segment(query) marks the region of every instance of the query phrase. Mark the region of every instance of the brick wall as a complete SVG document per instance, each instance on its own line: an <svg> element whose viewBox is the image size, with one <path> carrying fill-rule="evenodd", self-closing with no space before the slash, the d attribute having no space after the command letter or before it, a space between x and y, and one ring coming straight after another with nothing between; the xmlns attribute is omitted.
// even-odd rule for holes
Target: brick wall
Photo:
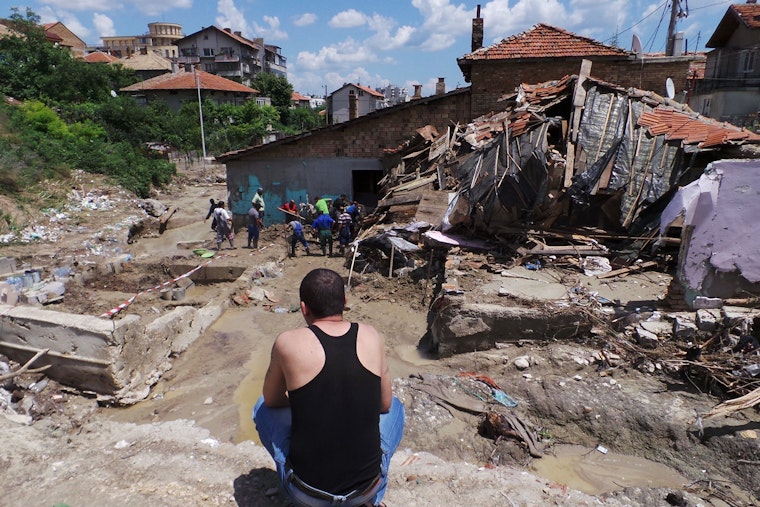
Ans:
<svg viewBox="0 0 760 507"><path fill-rule="evenodd" d="M547 59L524 62L473 62L471 69L472 97L472 114L476 117L502 108L496 103L500 97L514 92L521 83L528 83L532 84L559 79L566 75L579 74L581 59ZM661 58L650 60L602 60L593 62L591 72L592 77L628 88L633 87L665 95L665 81L669 76L674 82L677 99L687 87L686 81L691 57L677 57L675 58Z"/></svg>
<svg viewBox="0 0 760 507"><path fill-rule="evenodd" d="M416 130L429 124L435 126L442 134L452 122L465 123L471 121L469 89L461 89L444 95L428 97L376 112L345 123L323 128L304 136L299 136L253 150L252 156L258 159L276 159L292 157L319 157L377 158L382 157L384 149L395 148L414 135Z"/></svg>

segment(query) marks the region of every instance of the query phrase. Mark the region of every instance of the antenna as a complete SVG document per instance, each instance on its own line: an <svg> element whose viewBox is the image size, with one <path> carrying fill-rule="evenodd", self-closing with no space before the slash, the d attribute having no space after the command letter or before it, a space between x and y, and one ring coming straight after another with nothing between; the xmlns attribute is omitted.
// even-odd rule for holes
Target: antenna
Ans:
<svg viewBox="0 0 760 507"><path fill-rule="evenodd" d="M632 38L632 52L634 52L637 56L641 55L643 51L642 49L642 45L639 37L635 34L634 34Z"/></svg>
<svg viewBox="0 0 760 507"><path fill-rule="evenodd" d="M675 95L675 88L673 80L669 77L666 80L666 87L667 97L670 99L674 99Z"/></svg>

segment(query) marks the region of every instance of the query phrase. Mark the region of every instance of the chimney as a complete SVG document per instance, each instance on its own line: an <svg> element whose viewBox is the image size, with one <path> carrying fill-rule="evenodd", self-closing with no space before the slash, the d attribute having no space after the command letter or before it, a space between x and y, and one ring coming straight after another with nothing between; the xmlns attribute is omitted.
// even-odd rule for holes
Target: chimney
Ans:
<svg viewBox="0 0 760 507"><path fill-rule="evenodd" d="M683 50L684 44L684 32L677 32L674 37L673 50L673 56L683 56L684 52Z"/></svg>
<svg viewBox="0 0 760 507"><path fill-rule="evenodd" d="M411 100L420 99L422 98L422 85L420 84L415 84L414 87L414 94Z"/></svg>
<svg viewBox="0 0 760 507"><path fill-rule="evenodd" d="M242 37L242 32L240 31L234 31L234 35L239 36L237 37Z"/></svg>
<svg viewBox="0 0 760 507"><path fill-rule="evenodd" d="M483 20L480 16L480 10L481 6L477 4L477 12L476 17L472 21L472 34L471 51L473 52L483 47L484 30L483 27Z"/></svg>
<svg viewBox="0 0 760 507"><path fill-rule="evenodd" d="M225 32L230 33L231 33L231 28L227 27L225 27L224 30Z"/></svg>
<svg viewBox="0 0 760 507"><path fill-rule="evenodd" d="M358 97L354 90L349 90L349 120L352 120L358 118Z"/></svg>
<svg viewBox="0 0 760 507"><path fill-rule="evenodd" d="M441 77L439 77L437 82L436 85L436 95L441 95L446 93L446 91L445 78Z"/></svg>

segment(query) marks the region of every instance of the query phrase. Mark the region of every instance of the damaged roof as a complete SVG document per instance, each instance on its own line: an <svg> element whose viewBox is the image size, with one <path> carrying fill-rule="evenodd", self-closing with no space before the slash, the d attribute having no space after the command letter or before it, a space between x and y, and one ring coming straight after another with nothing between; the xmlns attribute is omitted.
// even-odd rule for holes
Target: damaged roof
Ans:
<svg viewBox="0 0 760 507"><path fill-rule="evenodd" d="M624 88L589 77L566 76L559 80L520 86L517 92L503 98L504 110L479 117L467 125L452 125L446 133L431 132L388 153L396 162L382 182L385 194L378 206L378 220L398 221L420 212L409 208L410 203L436 202L436 195L455 194L444 213L425 219L440 230L463 229L472 234L495 238L524 227L545 230L554 227L590 227L631 240L656 235L651 226L661 206L678 186L685 184L711 160L726 158L726 150L737 144L760 144L760 134L699 115L684 105L651 92Z"/></svg>

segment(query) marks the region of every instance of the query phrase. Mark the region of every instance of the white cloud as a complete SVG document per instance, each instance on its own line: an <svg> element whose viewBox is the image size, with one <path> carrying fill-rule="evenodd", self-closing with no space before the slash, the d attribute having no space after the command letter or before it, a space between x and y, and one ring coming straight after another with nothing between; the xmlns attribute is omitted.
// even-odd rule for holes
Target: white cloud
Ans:
<svg viewBox="0 0 760 507"><path fill-rule="evenodd" d="M99 37L106 37L113 36L117 35L114 25L113 20L106 15L98 13L93 13L93 24Z"/></svg>
<svg viewBox="0 0 760 507"><path fill-rule="evenodd" d="M369 18L364 14L354 9L349 9L349 10L338 13L329 21L328 25L333 28L353 28L361 26L368 23Z"/></svg>
<svg viewBox="0 0 760 507"><path fill-rule="evenodd" d="M233 0L219 0L217 4L217 10L218 14L215 20L216 24L221 28L229 28L233 31L240 31L245 37L249 37L247 24L245 18L244 13L237 8Z"/></svg>
<svg viewBox="0 0 760 507"><path fill-rule="evenodd" d="M49 5L56 8L76 11L97 10L103 10L105 6L107 9L107 4L99 0L79 0L75 1L67 0L40 0L41 4ZM120 7L117 2L112 2L112 6Z"/></svg>
<svg viewBox="0 0 760 507"><path fill-rule="evenodd" d="M130 0L126 3L131 3L142 13L149 16L157 16L164 13L171 13L175 16L179 15L173 11L180 9L187 9L192 8L193 0ZM101 2L98 8L102 10L103 8L103 2Z"/></svg>
<svg viewBox="0 0 760 507"><path fill-rule="evenodd" d="M264 16L263 20L265 24L261 25L255 22L253 24L253 29L256 37L263 37L267 41L275 41L286 40L288 37L288 33L280 29L280 19L276 16Z"/></svg>
<svg viewBox="0 0 760 507"><path fill-rule="evenodd" d="M356 65L369 63L377 61L378 57L370 48L357 42L350 37L340 43L322 47L317 53L307 52L308 51L301 52L297 55L296 64L299 68L315 71L320 69L339 68L346 69Z"/></svg>
<svg viewBox="0 0 760 507"><path fill-rule="evenodd" d="M307 26L315 23L317 19L317 15L313 13L304 13L294 19L293 22L294 25L300 27Z"/></svg>

